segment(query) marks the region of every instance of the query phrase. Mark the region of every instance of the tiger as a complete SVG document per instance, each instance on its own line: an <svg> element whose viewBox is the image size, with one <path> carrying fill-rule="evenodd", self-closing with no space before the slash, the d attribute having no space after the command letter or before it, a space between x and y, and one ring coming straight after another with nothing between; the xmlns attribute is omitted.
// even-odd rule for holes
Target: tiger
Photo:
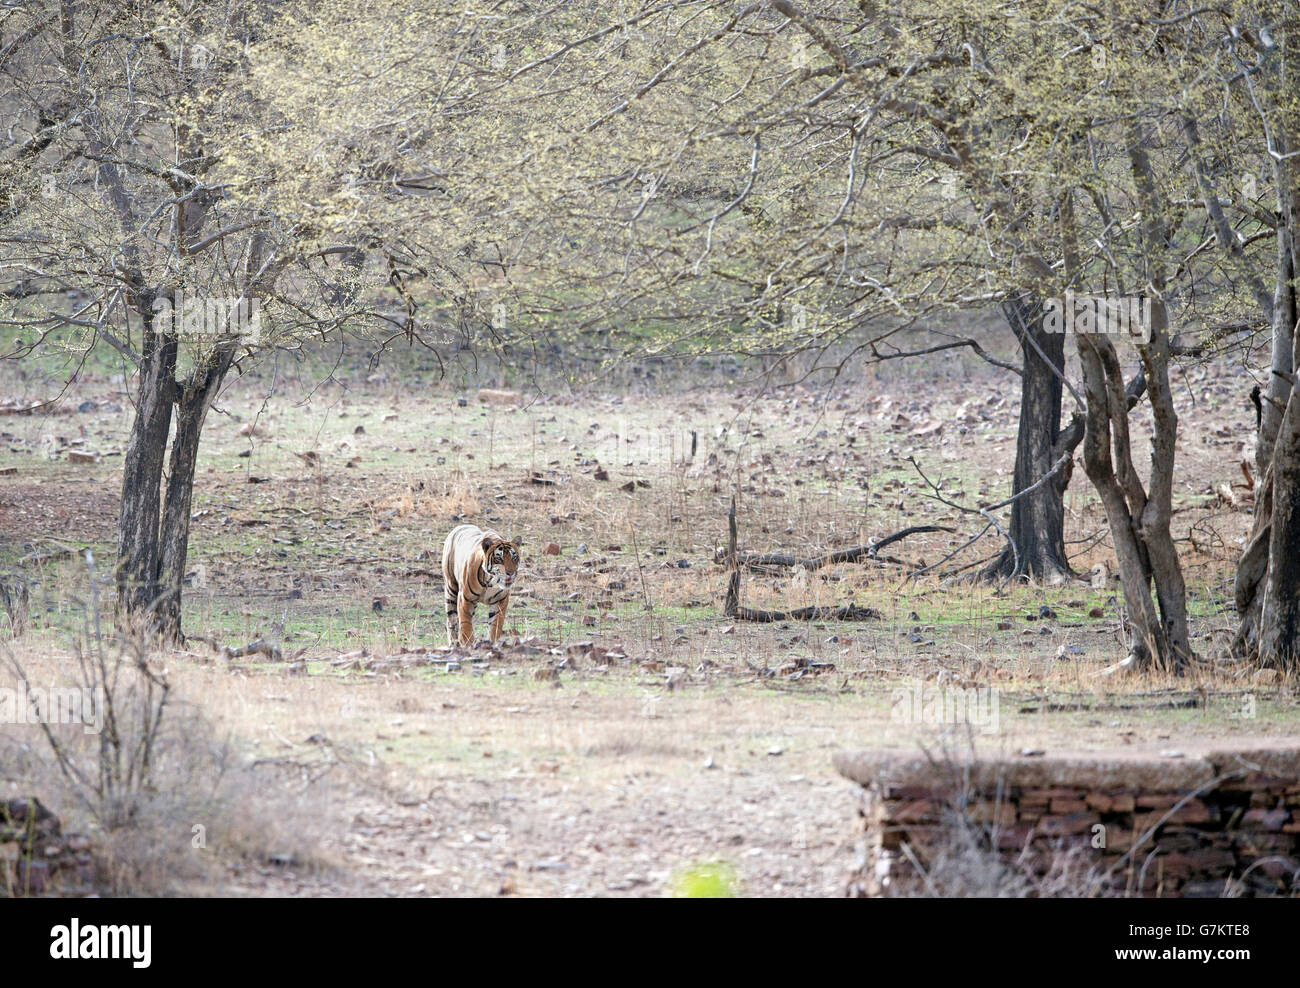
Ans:
<svg viewBox="0 0 1300 988"><path fill-rule="evenodd" d="M442 567L444 577L448 639L451 646L473 643L472 615L478 603L489 604L490 640L495 643L501 637L511 589L517 574L520 558L518 542L503 539L496 531L483 530L472 524L456 526L447 536L443 546Z"/></svg>

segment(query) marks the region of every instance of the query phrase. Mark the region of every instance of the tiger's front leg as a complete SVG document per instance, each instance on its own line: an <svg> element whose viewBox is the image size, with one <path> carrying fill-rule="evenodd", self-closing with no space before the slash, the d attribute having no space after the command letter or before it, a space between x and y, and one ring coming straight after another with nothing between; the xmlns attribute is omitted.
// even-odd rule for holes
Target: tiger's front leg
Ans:
<svg viewBox="0 0 1300 988"><path fill-rule="evenodd" d="M509 598L508 596L493 606L489 614L490 624L490 640L494 643L498 641L502 635L506 610Z"/></svg>
<svg viewBox="0 0 1300 988"><path fill-rule="evenodd" d="M472 616L476 605L465 597L463 593L458 597L459 640L460 644L469 645L473 642Z"/></svg>
<svg viewBox="0 0 1300 988"><path fill-rule="evenodd" d="M454 646L459 642L458 593L455 589L448 587L445 594L446 612L446 625L449 645Z"/></svg>

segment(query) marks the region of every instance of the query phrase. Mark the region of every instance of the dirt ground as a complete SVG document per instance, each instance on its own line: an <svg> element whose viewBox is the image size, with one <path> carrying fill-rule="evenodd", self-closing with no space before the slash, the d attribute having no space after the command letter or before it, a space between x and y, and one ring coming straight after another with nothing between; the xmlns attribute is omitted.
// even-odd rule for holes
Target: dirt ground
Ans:
<svg viewBox="0 0 1300 988"><path fill-rule="evenodd" d="M1102 676L1122 654L1118 586L1087 573L1111 560L1103 516L1080 468L1067 495L1067 540L1080 581L1057 587L993 587L946 579L1000 548L992 537L915 580L911 569L940 562L978 529L978 517L938 502L920 471L959 504L987 505L1009 494L1019 393L961 362L867 375L824 388L794 384L766 392L708 389L621 396L563 390L504 403L404 375L248 376L225 391L206 428L194 503L184 649L162 657L175 691L235 737L248 758L272 761L310 779L325 827L309 862L286 852L224 866L200 892L258 895L659 895L672 893L684 868L719 859L734 869L741 895L839 895L854 859L856 793L830 767L836 747L1102 750L1127 744L1174 748L1197 739L1294 736L1299 718L1294 687L1210 661L1231 636L1231 570L1251 516L1215 492L1242 479L1239 448L1253 426L1248 377L1229 364L1189 368L1179 379L1180 438L1174 527L1186 567L1197 649L1208 661L1180 680ZM110 377L87 375L52 413L0 419L0 528L4 566L32 581L35 622L17 652L51 682L67 677L90 589L84 564L59 553L90 548L109 573L129 399ZM523 574L509 613L505 651L446 654L438 555L444 532L463 519L523 539ZM916 524L948 527L891 544L887 561L747 574L743 602L757 608L856 603L879 614L868 622L739 624L721 614L728 571L715 562L734 493L743 550L805 555L865 543ZM899 697L918 687L994 690L997 724L928 724L900 712ZM282 646L284 661L226 660L210 648L267 637ZM17 400L41 395L31 381L10 384ZM4 784L15 794L34 781L10 770ZM72 463L71 450L98 454L98 463ZM1135 412L1135 445L1150 428Z"/></svg>

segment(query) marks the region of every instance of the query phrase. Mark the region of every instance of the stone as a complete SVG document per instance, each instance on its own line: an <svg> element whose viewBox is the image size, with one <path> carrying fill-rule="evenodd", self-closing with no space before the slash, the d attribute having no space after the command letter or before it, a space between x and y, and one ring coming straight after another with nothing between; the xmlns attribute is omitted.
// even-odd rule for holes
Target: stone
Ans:
<svg viewBox="0 0 1300 988"><path fill-rule="evenodd" d="M968 812L972 819L985 826L1012 827L1016 821L1016 807L1008 802L983 801L972 805Z"/></svg>
<svg viewBox="0 0 1300 988"><path fill-rule="evenodd" d="M1084 799L1055 797L1050 800L1049 809L1052 814L1069 814L1085 812L1089 809Z"/></svg>
<svg viewBox="0 0 1300 988"><path fill-rule="evenodd" d="M898 823L920 822L928 817L933 809L930 800L915 800L900 805L894 808L890 815L891 820Z"/></svg>
<svg viewBox="0 0 1300 988"><path fill-rule="evenodd" d="M1122 894L1131 879L1136 894L1165 896L1286 895L1290 871L1279 863L1300 858L1300 811L1300 748L1274 747L1246 756L1244 747L1200 754L1190 750L1177 760L1111 752L1092 760L1085 756L1055 757L1034 763L1022 758L978 758L960 765L924 764L912 756L880 752L837 755L836 764L850 779L873 768L869 780L864 780L860 824L865 832L858 868L847 884L852 895L909 894L919 880L900 854L904 842L924 866L951 847L949 814L958 807L980 828L993 827L997 852L1042 877L1061 867L1061 855L1081 854L1104 871L1137 844L1133 857L1147 863L1145 869L1124 869L1111 879L1110 894ZM1105 847L1092 847L1098 822L1105 822Z"/></svg>
<svg viewBox="0 0 1300 988"><path fill-rule="evenodd" d="M1090 830L1092 826L1099 822L1095 814L1088 812L1079 812L1061 816L1051 816L1045 817L1038 821L1037 826L1042 833L1051 836L1060 836L1080 834Z"/></svg>
<svg viewBox="0 0 1300 988"><path fill-rule="evenodd" d="M1289 811L1285 809L1264 810L1259 808L1246 811L1242 818L1242 824L1253 825L1265 831L1280 831L1292 819Z"/></svg>

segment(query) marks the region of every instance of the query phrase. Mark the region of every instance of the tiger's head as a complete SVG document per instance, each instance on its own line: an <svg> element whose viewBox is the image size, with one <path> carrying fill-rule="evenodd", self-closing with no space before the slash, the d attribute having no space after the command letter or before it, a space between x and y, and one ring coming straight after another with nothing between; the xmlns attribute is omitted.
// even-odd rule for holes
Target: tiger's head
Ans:
<svg viewBox="0 0 1300 988"><path fill-rule="evenodd" d="M484 559L483 566L491 583L507 589L512 587L518 568L520 557L517 543L488 536L484 538L481 545Z"/></svg>

